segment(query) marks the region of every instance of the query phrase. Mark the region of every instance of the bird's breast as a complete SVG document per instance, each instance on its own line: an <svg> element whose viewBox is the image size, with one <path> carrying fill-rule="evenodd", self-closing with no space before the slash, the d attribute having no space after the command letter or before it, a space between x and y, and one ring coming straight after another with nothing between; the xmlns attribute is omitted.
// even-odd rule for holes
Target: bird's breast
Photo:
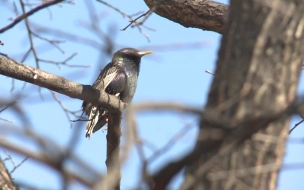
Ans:
<svg viewBox="0 0 304 190"><path fill-rule="evenodd" d="M125 89L125 93L126 95L124 99L124 102L128 103L132 101L134 95L136 90L138 77L138 71L134 70L126 70L127 80L127 85L126 83L127 88Z"/></svg>

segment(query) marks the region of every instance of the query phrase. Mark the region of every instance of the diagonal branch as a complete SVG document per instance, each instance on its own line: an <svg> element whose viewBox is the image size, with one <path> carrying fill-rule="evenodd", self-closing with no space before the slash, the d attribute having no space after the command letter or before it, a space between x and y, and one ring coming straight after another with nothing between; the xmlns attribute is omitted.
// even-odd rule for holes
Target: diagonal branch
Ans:
<svg viewBox="0 0 304 190"><path fill-rule="evenodd" d="M21 15L15 19L12 23L6 26L1 29L0 28L0 33L2 33L9 29L10 29L20 22L24 19L41 10L48 7L59 3L65 1L63 0L55 0L51 1L47 1L41 5L40 5L26 13Z"/></svg>
<svg viewBox="0 0 304 190"><path fill-rule="evenodd" d="M92 88L90 85L85 85L77 83L41 70L19 63L12 59L0 56L0 74L16 79L31 83L32 84L49 89L72 98L75 98L87 101L95 105L100 105L102 106L111 112L122 112L126 105L116 97Z"/></svg>
<svg viewBox="0 0 304 190"><path fill-rule="evenodd" d="M228 6L224 4L213 1L202 1L198 0L188 1L173 0L169 1L164 1L158 6L154 12L160 16L164 17L172 21L180 24L185 27L189 27L198 28L205 30L214 31L214 32L223 33L224 20L225 14L228 10ZM148 7L153 8L160 0L144 0Z"/></svg>

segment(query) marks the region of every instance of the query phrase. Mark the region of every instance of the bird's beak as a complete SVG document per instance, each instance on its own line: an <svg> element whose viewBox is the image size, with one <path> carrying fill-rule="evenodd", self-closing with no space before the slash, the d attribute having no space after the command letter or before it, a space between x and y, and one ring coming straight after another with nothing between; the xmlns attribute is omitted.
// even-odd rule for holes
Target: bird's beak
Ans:
<svg viewBox="0 0 304 190"><path fill-rule="evenodd" d="M137 53L141 56L143 56L148 54L152 54L154 52L152 51L140 51Z"/></svg>

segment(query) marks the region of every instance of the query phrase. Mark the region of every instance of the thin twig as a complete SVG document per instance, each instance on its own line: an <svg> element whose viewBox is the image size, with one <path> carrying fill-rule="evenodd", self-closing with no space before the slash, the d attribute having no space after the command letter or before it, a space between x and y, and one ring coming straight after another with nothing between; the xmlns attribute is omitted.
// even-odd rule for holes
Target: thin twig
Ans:
<svg viewBox="0 0 304 190"><path fill-rule="evenodd" d="M135 22L131 15L125 13L119 9L110 4L106 2L101 0L96 0L99 2L111 8L119 13L124 17L125 17L129 18L131 23L130 23L128 27L131 25L136 23L136 19ZM143 36L145 36L148 41L149 42L150 42L150 38L149 35L148 35L142 31L143 30L139 27L141 26L136 25L138 26L135 26ZM139 16L140 18L143 16ZM137 21L139 19L138 17ZM121 30L123 30L122 28Z"/></svg>
<svg viewBox="0 0 304 190"><path fill-rule="evenodd" d="M149 11L146 12L134 19L133 20L131 16L131 20L129 21L130 23L125 27L120 30L123 31L125 30L130 26L135 23L136 23L137 20L147 15Z"/></svg>
<svg viewBox="0 0 304 190"><path fill-rule="evenodd" d="M82 68L88 68L92 66L90 65L80 65L68 64L67 62L71 60L72 58L79 54L77 53L79 52L76 52L74 53L63 61L56 61L50 60L40 59L39 57L39 60L40 62L49 63L57 65L59 69L61 69L60 65L63 65L69 67L73 68L71 67L77 68L75 67Z"/></svg>
<svg viewBox="0 0 304 190"><path fill-rule="evenodd" d="M216 74L210 71L206 70L204 71L207 73L213 75L214 75Z"/></svg>
<svg viewBox="0 0 304 190"><path fill-rule="evenodd" d="M8 104L7 103L7 107L6 105L2 110L1 108L0 113L10 107L18 102L18 100L12 102Z"/></svg>
<svg viewBox="0 0 304 190"><path fill-rule="evenodd" d="M50 40L39 35L33 32L32 31L32 35L36 37L49 43L57 49L63 54L65 54L65 51L58 46L57 44L62 43L66 42L65 41L55 40Z"/></svg>
<svg viewBox="0 0 304 190"><path fill-rule="evenodd" d="M44 3L41 5L40 5L26 13L23 10L23 14L16 18L12 23L1 29L0 28L0 33L2 33L9 29L13 27L24 19L41 10L50 6L54 5L63 1L65 0L54 0L52 1L43 1L46 3Z"/></svg>
<svg viewBox="0 0 304 190"><path fill-rule="evenodd" d="M73 122L72 121L69 115L70 114L72 114L74 116L79 118L79 117L76 113L78 112L76 111L72 111L66 108L60 100L55 93L56 92L54 92L50 90L51 93L54 99L60 106L63 110L69 122ZM72 127L72 123L70 123L71 128Z"/></svg>
<svg viewBox="0 0 304 190"><path fill-rule="evenodd" d="M289 131L289 133L290 135L292 131L299 125L303 122L304 122L304 120L303 118L300 122L296 123L294 127Z"/></svg>
<svg viewBox="0 0 304 190"><path fill-rule="evenodd" d="M38 57L34 44L32 36L32 33L29 22L27 17L25 17L25 23L28 34L30 44L30 48L33 53L35 60L36 66L39 70L39 61ZM24 5L23 0L20 0L20 4L22 9L23 14L26 14L25 10L25 6Z"/></svg>

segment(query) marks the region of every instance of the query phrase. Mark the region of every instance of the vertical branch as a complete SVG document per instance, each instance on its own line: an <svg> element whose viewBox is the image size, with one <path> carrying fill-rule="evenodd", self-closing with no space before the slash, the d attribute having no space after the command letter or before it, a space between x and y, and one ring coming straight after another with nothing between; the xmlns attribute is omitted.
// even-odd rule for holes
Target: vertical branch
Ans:
<svg viewBox="0 0 304 190"><path fill-rule="evenodd" d="M121 117L122 117L121 113L113 113L109 114L108 130L107 139L107 159L106 161L108 176L113 178L109 180L113 182L113 188L108 187L108 189L120 189L120 180L121 176L120 167L120 158L119 160L120 154L119 155L120 149L120 138L122 134L121 129ZM113 173L118 175L112 175L112 171Z"/></svg>
<svg viewBox="0 0 304 190"><path fill-rule="evenodd" d="M30 49L33 53L35 60L36 66L39 70L39 61L38 57L34 44L32 36L32 30L31 30L29 22L27 17L25 17L25 24L27 29L30 45ZM26 14L24 2L21 0L20 0L20 4L24 15L25 14Z"/></svg>

